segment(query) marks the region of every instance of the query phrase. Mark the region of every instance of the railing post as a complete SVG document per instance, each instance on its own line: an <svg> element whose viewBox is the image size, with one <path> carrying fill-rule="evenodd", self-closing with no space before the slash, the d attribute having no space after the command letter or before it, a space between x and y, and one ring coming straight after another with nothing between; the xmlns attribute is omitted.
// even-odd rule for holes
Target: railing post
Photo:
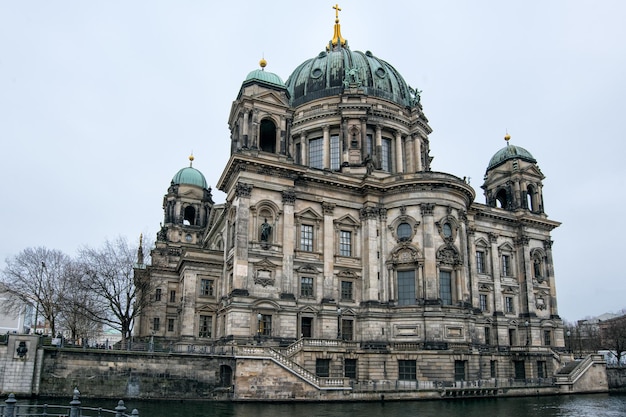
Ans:
<svg viewBox="0 0 626 417"><path fill-rule="evenodd" d="M70 417L80 417L80 407L81 403L79 399L80 393L76 386L73 392L73 398L71 402L70 403Z"/></svg>
<svg viewBox="0 0 626 417"><path fill-rule="evenodd" d="M17 401L14 394L10 393L8 397L5 401L6 406L4 412L4 416L2 417L14 417L15 409L15 405Z"/></svg>
<svg viewBox="0 0 626 417"><path fill-rule="evenodd" d="M139 416L139 413L137 409L133 409L131 415L134 416Z"/></svg>
<svg viewBox="0 0 626 417"><path fill-rule="evenodd" d="M118 405L115 409L116 413L115 416L118 417L123 417L125 412L127 408L125 407L124 402L123 400L119 400Z"/></svg>

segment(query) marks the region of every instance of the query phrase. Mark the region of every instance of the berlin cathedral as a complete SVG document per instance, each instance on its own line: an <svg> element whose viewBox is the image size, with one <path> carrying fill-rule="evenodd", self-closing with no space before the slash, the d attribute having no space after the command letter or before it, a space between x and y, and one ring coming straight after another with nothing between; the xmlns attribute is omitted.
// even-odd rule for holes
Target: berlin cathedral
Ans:
<svg viewBox="0 0 626 417"><path fill-rule="evenodd" d="M562 319L558 315L551 233L560 224L546 215L542 190L543 175L531 153L505 137L507 145L485 160L484 203L477 202L476 192L465 179L433 169L429 146L430 126L417 90L392 65L368 52L352 51L342 35L336 6L333 36L324 49L296 67L286 81L265 69L266 61L247 75L233 101L229 117L230 157L215 187L225 193L225 203L216 205L204 175L190 164L175 173L163 199L163 221L152 253L152 264L136 270L136 279L145 280L151 302L136 321L134 335L174 346L212 351L227 346L242 366L252 353L274 359L296 376L310 375L320 387L325 379L340 387L355 381L464 381L497 378L545 378L554 374L565 345Z"/></svg>

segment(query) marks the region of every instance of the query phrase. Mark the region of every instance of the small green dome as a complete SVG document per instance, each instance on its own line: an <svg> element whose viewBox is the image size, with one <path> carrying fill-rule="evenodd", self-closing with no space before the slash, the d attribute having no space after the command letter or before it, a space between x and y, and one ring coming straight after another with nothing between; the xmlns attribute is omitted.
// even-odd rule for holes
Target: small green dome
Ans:
<svg viewBox="0 0 626 417"><path fill-rule="evenodd" d="M244 84L255 81L264 83L284 88L285 84L279 76L273 73L266 71L262 69L257 69L250 72L245 79Z"/></svg>
<svg viewBox="0 0 626 417"><path fill-rule="evenodd" d="M180 185L183 184L190 185L194 185L202 188L207 190L208 186L206 180L204 176L201 172L196 169L192 167L185 167L177 172L172 179L172 184Z"/></svg>
<svg viewBox="0 0 626 417"><path fill-rule="evenodd" d="M519 146L511 145L507 143L507 146L497 151L491 159L487 168L489 170L498 166L504 163L509 160L516 159L521 159L528 162L533 163L537 163L536 159L532 155L529 151Z"/></svg>

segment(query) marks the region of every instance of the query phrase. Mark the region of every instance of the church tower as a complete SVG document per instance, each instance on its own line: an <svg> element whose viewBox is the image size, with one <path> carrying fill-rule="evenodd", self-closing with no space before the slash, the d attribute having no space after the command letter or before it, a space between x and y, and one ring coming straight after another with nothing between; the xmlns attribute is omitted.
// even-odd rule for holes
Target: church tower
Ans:
<svg viewBox="0 0 626 417"><path fill-rule="evenodd" d="M510 144L510 134L505 134L506 146L498 151L491 159L487 168L482 188L484 189L487 206L497 207L512 211L522 209L537 214L543 214L544 210L541 181L545 178L538 166L534 157L524 148Z"/></svg>

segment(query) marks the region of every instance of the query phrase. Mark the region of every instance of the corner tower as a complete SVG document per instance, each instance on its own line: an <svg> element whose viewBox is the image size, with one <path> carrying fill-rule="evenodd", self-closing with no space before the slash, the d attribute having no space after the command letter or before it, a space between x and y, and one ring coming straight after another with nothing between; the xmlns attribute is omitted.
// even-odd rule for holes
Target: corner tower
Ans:
<svg viewBox="0 0 626 417"><path fill-rule="evenodd" d="M483 187L486 200L486 204L491 207L498 207L510 211L521 210L528 210L536 214L544 214L544 208L542 192L542 181L545 177L540 170L535 158L524 148L509 144L510 136L507 132L504 138L507 145L494 154L490 161L485 174Z"/></svg>

